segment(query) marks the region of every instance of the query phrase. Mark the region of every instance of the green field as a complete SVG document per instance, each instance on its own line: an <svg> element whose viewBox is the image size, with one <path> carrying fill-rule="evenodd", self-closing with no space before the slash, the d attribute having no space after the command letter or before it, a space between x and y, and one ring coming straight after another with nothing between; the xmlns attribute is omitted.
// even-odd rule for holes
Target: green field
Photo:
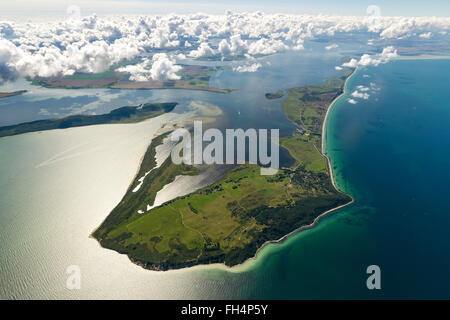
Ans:
<svg viewBox="0 0 450 320"><path fill-rule="evenodd" d="M292 136L282 138L281 143L296 161L292 167L283 169L273 176L261 176L259 166L246 164L233 167L222 179L189 195L177 198L149 211L144 210L147 204L152 204L157 191L179 174L196 174L195 169L189 166L175 166L168 160L159 168L154 170L146 177L140 191L132 193L133 183L123 199L94 234L103 246L128 255L131 260L146 268L160 270L185 267L197 264L219 262L232 266L243 262L254 255L264 242L278 239L302 226L311 224L317 216L326 211L349 202L351 198L332 187L325 157L320 153L321 127L326 110L330 102L342 92L347 73L340 79L328 80L326 84L287 89L288 96L283 103L283 109L299 127ZM159 137L153 141L146 154L137 179L154 166L155 147L163 140ZM303 127L303 121L310 124ZM301 120L300 125L294 120Z"/></svg>

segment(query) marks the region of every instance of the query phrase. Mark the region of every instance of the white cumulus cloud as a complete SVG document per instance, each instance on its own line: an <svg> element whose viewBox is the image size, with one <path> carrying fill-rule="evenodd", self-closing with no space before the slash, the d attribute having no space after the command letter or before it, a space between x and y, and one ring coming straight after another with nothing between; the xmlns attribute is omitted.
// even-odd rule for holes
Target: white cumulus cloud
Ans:
<svg viewBox="0 0 450 320"><path fill-rule="evenodd" d="M426 32L428 33L423 33L418 36L421 38L426 39L430 39L432 35L432 33L430 32Z"/></svg>
<svg viewBox="0 0 450 320"><path fill-rule="evenodd" d="M359 92L358 90L354 90L356 91L352 92L351 96L355 98L360 98L366 100L371 96L368 93L364 92Z"/></svg>
<svg viewBox="0 0 450 320"><path fill-rule="evenodd" d="M353 58L349 61L341 65L344 67L349 67L354 68L358 66L377 66L386 63L395 58L398 57L397 50L393 46L389 46L384 48L380 54L373 55L365 54L362 55L359 61Z"/></svg>
<svg viewBox="0 0 450 320"><path fill-rule="evenodd" d="M150 61L147 59L141 63L134 65L130 65L117 69L117 71L130 73L130 80L135 81L162 80L176 80L180 79L180 75L175 74L183 68L177 64L172 60L164 53L159 53L152 56L151 67L149 68Z"/></svg>
<svg viewBox="0 0 450 320"><path fill-rule="evenodd" d="M255 63L250 65L246 65L238 66L233 68L233 71L238 72L255 72L259 70L262 66L260 63Z"/></svg>
<svg viewBox="0 0 450 320"><path fill-rule="evenodd" d="M200 45L196 50L192 50L189 54L189 56L196 58L203 57L213 56L216 54L215 50L214 50L210 47L208 43L204 42L200 44Z"/></svg>
<svg viewBox="0 0 450 320"><path fill-rule="evenodd" d="M330 50L338 48L338 45L334 43L334 44L329 45L325 47L326 50Z"/></svg>
<svg viewBox="0 0 450 320"><path fill-rule="evenodd" d="M371 20L359 17L318 15L265 14L261 12L247 13L228 12L222 15L194 14L182 14L128 16L120 15L100 17L95 15L51 21L0 21L0 80L10 79L18 75L31 77L65 75L77 72L102 72L124 61L130 62L163 52L171 56L182 53L192 58L198 58L208 56L249 56L272 54L286 50L302 50L307 40L319 39L325 43L328 50L336 48L335 35L352 38L357 34L366 35L372 44L387 42L393 46L398 39L412 38L416 41L439 41L444 44L450 35L450 18L442 17L377 17L375 26ZM386 62L396 51L388 51L378 55L365 55L356 61L347 62L344 66L375 65Z"/></svg>

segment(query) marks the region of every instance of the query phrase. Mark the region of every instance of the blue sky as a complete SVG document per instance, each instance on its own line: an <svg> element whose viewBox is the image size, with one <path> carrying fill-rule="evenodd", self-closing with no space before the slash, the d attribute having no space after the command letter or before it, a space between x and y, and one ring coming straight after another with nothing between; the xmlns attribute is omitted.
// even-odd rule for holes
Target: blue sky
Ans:
<svg viewBox="0 0 450 320"><path fill-rule="evenodd" d="M66 8L71 5L79 6L83 15L95 13L102 14L160 14L173 12L178 13L204 12L209 13L222 13L227 9L235 11L262 11L266 12L324 14L347 15L366 15L366 8L370 5L377 5L381 10L381 14L388 16L394 15L407 16L445 16L450 17L450 0L431 0L427 1L409 0L399 0L393 1L381 0L287 0L170 0L84 0L15 0L13 1L0 1L0 15L13 14L35 15L46 14L65 14Z"/></svg>

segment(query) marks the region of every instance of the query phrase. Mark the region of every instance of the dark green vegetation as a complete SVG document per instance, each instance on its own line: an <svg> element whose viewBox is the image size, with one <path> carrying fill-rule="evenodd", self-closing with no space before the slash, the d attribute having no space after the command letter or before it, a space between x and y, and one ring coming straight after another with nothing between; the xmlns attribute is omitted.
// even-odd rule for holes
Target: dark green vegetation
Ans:
<svg viewBox="0 0 450 320"><path fill-rule="evenodd" d="M275 99L277 99L283 97L284 94L282 90L278 90L277 92L273 93L267 93L266 92L265 97L270 100Z"/></svg>
<svg viewBox="0 0 450 320"><path fill-rule="evenodd" d="M142 121L149 118L155 117L173 110L178 103L149 103L139 106L127 106L112 110L110 113L101 115L75 115L57 119L51 119L34 121L15 125L0 127L0 137L9 136L30 132L58 129L63 129L67 128L102 124L125 123L133 123Z"/></svg>
<svg viewBox="0 0 450 320"><path fill-rule="evenodd" d="M183 65L182 70L178 72L179 80L162 80L134 81L130 80L130 74L125 72L119 72L112 69L101 73L76 73L70 76L50 77L37 77L30 79L34 85L38 85L49 88L66 88L70 89L85 88L108 88L131 89L179 89L202 90L223 93L227 93L231 91L230 89L221 89L210 87L209 82L210 77L216 72L227 67L211 67L195 65Z"/></svg>
<svg viewBox="0 0 450 320"><path fill-rule="evenodd" d="M329 79L326 84L287 89L288 96L282 105L289 119L299 127L292 137L285 137L280 141L296 161L292 167L283 169L273 176L261 176L259 166L247 164L234 167L220 180L191 194L177 198L147 212L146 206L153 203L154 195L164 184L173 180L176 174L195 174L191 167L174 165L168 160L159 168L154 170L146 177L140 191L132 193L133 183L117 207L94 234L103 246L128 255L131 260L146 268L160 270L217 262L232 266L243 262L254 255L265 242L277 240L303 226L311 225L318 216L324 212L350 202L351 198L335 189L330 178L325 157L320 153L322 124L327 109L332 100L342 92L348 72L338 79ZM154 147L162 141L153 140L135 181L153 166Z"/></svg>
<svg viewBox="0 0 450 320"><path fill-rule="evenodd" d="M4 98L13 96L20 95L28 91L26 90L19 90L21 91L7 92L0 92L0 98Z"/></svg>

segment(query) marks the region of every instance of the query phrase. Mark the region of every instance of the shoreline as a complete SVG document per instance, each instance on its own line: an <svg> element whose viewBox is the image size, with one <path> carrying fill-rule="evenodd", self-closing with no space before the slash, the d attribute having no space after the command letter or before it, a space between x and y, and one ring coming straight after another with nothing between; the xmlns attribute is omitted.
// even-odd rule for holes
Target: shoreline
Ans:
<svg viewBox="0 0 450 320"><path fill-rule="evenodd" d="M334 178L333 171L329 157L325 153L325 147L324 147L326 128L326 121L330 111L338 99L340 99L343 95L347 93L347 85L348 81L356 72L358 68L354 68L351 74L345 80L342 93L335 97L328 107L322 126L321 149L320 154L326 159L328 170L331 180L333 186L337 192L344 194L351 198L351 201L334 208L327 210L316 217L315 218L312 223L300 227L292 231L276 240L270 240L263 243L257 250L253 257L247 259L241 263L230 267L222 263L199 264L188 266L183 266L179 268L172 268L165 270L160 270L162 269L148 267L141 262L133 260L130 256L126 255L131 262L136 265L147 270L153 271L174 272L179 272L192 271L197 269L210 270L217 269L236 273L248 271L258 259L258 255L268 244L280 244L287 240L290 237L304 230L312 229L318 223L320 219L329 214L344 207L348 206L356 202L352 195L347 194L337 188ZM102 247L100 243L99 244L103 249L107 248Z"/></svg>
<svg viewBox="0 0 450 320"><path fill-rule="evenodd" d="M332 169L330 160L325 151L325 144L326 128L326 124L328 117L330 111L334 105L337 101L338 100L347 93L347 85L348 81L352 78L357 71L358 68L354 68L351 74L349 75L345 81L342 93L333 99L333 100L330 104L325 115L322 127L322 135L321 139L322 141L321 147L321 151L322 155L326 158L332 182L333 187L338 191L341 192L337 187L335 184L334 177Z"/></svg>

